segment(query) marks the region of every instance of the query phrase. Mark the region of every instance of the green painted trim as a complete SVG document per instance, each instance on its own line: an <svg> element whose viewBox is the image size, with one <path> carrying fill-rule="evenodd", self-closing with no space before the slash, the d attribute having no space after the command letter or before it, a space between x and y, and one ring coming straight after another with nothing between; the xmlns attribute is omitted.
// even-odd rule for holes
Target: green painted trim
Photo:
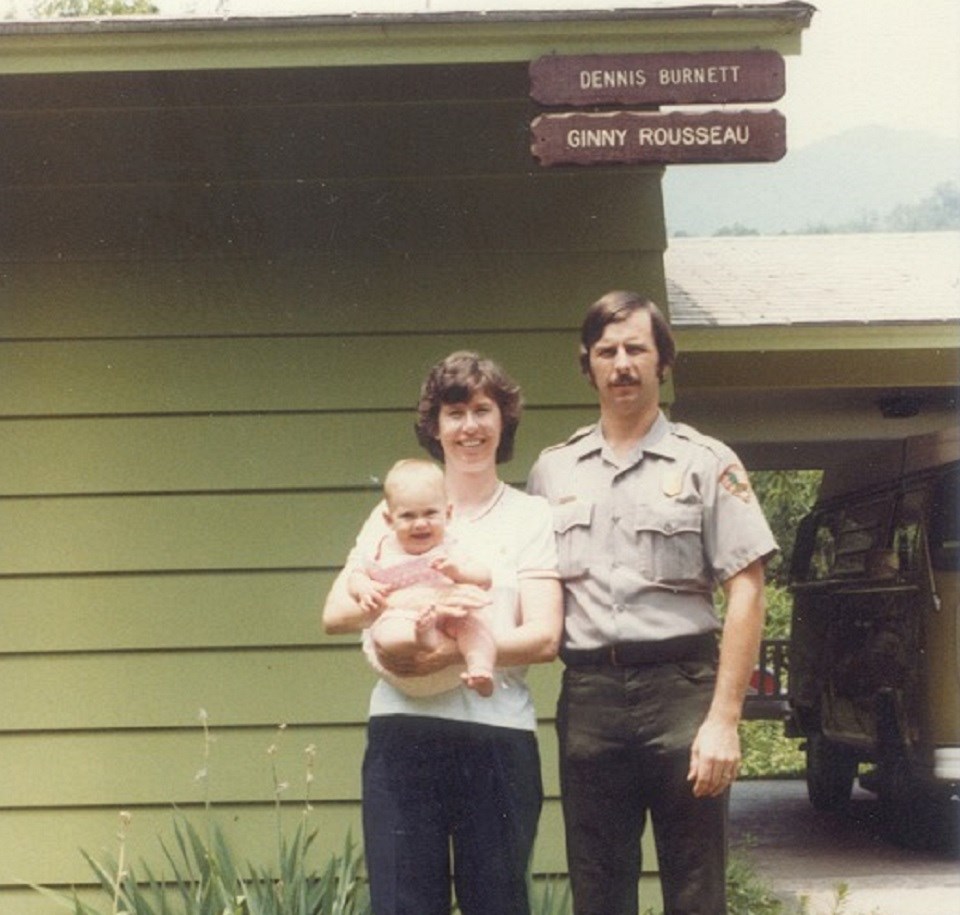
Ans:
<svg viewBox="0 0 960 915"><path fill-rule="evenodd" d="M649 11L568 16L348 17L314 17L294 20L231 20L90 22L0 25L3 53L0 57L0 72L15 73L175 70L228 68L321 67L527 61L548 53L578 54L677 50L771 48L786 54L799 54L802 29L808 27L813 8L801 2L776 9L737 10L719 18L706 6L697 15L688 10L651 16Z"/></svg>
<svg viewBox="0 0 960 915"><path fill-rule="evenodd" d="M960 348L960 326L957 322L941 323L905 323L896 324L850 325L841 324L796 326L693 327L674 328L679 351L697 354L735 352L852 350L864 349L879 350L920 349L953 350Z"/></svg>
<svg viewBox="0 0 960 915"><path fill-rule="evenodd" d="M760 350L750 353L722 353L681 355L677 360L676 373L678 387L687 391L695 388L714 389L754 389L787 391L792 390L856 388L875 389L925 387L955 387L958 381L956 349L929 346L912 348L849 348L803 352Z"/></svg>

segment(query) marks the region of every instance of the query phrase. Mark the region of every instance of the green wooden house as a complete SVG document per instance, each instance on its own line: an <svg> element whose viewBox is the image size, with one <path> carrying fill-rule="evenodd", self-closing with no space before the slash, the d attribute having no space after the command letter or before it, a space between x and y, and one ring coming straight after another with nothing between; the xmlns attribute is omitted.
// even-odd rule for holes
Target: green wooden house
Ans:
<svg viewBox="0 0 960 915"><path fill-rule="evenodd" d="M593 397L576 372L575 329L585 306L610 287L642 288L666 303L661 167L541 168L530 154L529 62L544 54L766 49L796 54L813 8L802 2L656 4L609 12L373 15L272 19L0 22L0 915L38 915L56 910L24 883L87 887L93 878L78 849L115 853L118 810L131 811L127 856L158 861L158 835L169 835L172 805L199 814L208 798L244 855L268 861L274 847L276 774L288 825L298 822L306 795L304 748L318 749L311 818L321 831L320 859L358 829L359 769L370 674L353 641L320 633L319 604L390 462L416 450L411 428L416 389L428 366L454 348L476 348L500 360L524 386L528 407L508 479L521 483L536 452L591 416ZM540 874L563 872L552 721L558 669L534 671L548 794L535 865Z"/></svg>

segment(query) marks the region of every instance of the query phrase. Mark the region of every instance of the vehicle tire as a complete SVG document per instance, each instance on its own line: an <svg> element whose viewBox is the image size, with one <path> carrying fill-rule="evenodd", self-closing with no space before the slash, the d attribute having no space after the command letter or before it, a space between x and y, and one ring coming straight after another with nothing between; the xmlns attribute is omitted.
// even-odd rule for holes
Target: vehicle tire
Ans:
<svg viewBox="0 0 960 915"><path fill-rule="evenodd" d="M849 803L858 765L856 757L847 749L830 741L821 733L812 733L806 739L806 778L809 800L814 808L821 811L840 811L845 809Z"/></svg>

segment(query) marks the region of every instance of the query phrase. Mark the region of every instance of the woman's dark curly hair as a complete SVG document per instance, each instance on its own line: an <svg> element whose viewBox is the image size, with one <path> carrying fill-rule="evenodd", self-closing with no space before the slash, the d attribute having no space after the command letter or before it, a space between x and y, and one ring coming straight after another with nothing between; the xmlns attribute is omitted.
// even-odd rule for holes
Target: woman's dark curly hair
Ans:
<svg viewBox="0 0 960 915"><path fill-rule="evenodd" d="M422 385L417 410L415 429L418 441L435 459L443 461L444 455L439 440L439 413L442 405L467 403L477 392L486 395L497 403L501 412L502 432L496 455L496 463L503 463L510 460L513 454L514 441L522 410L521 389L496 362L469 351L457 351L433 366Z"/></svg>

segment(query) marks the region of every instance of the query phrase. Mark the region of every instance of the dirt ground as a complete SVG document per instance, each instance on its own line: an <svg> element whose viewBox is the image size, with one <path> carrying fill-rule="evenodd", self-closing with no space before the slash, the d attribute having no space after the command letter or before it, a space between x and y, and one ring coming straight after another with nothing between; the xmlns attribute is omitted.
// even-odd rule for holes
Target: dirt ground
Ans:
<svg viewBox="0 0 960 915"><path fill-rule="evenodd" d="M919 915L960 915L960 859L955 850L913 852L897 847L881 835L874 796L856 788L849 812L844 815L819 813L809 805L804 781L742 781L735 784L731 797L731 818L734 853L746 859L760 878L782 898L796 903L806 896L809 915ZM838 889L845 884L849 893L842 907L838 907Z"/></svg>

